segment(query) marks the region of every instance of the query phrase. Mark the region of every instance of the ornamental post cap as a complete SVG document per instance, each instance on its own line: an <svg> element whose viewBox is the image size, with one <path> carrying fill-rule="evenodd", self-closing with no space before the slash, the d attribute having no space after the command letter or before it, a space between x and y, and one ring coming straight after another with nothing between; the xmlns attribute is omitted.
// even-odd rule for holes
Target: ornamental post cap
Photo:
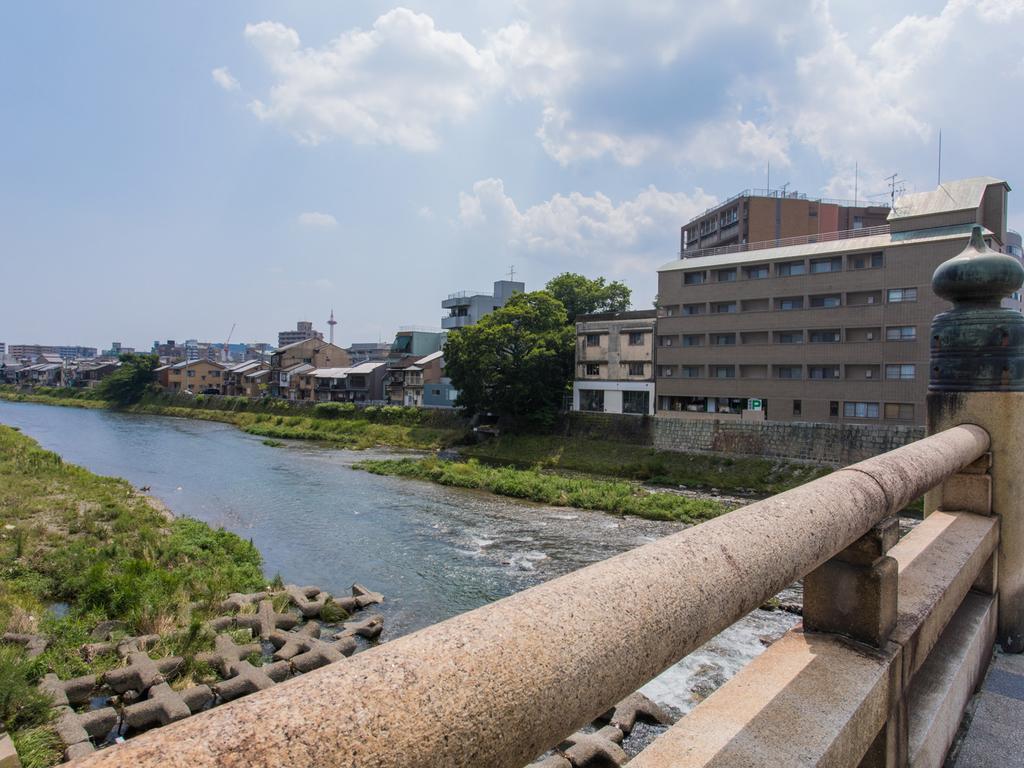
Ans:
<svg viewBox="0 0 1024 768"><path fill-rule="evenodd" d="M1013 257L993 250L984 242L981 226L975 225L972 229L970 240L961 253L941 264L933 274L932 287L935 294L950 301L956 306L998 307L1002 299L1010 295L1024 284L1024 266Z"/></svg>

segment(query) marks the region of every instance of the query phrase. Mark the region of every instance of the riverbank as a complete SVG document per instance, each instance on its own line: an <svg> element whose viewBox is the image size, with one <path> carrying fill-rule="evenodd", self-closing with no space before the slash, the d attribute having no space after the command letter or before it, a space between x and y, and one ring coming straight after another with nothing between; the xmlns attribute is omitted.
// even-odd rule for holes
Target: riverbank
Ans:
<svg viewBox="0 0 1024 768"><path fill-rule="evenodd" d="M207 650L187 628L213 614L226 593L251 591L264 584L259 551L243 538L192 519L170 519L124 480L99 476L68 463L12 428L0 425L0 626L9 632L46 635L51 641L43 653L30 661L9 645L0 650L0 719L12 734L25 766L48 765L59 759L61 748L50 721L50 707L30 686L50 671L64 679L99 673L121 663L115 654L102 654L87 662L78 649L89 640L89 630L101 621L117 621L128 634L160 634L164 656Z"/></svg>
<svg viewBox="0 0 1024 768"><path fill-rule="evenodd" d="M153 394L145 396L138 404L115 408L123 412L197 419L231 424L250 434L273 439L294 439L322 441L336 447L358 450L379 447L426 450L435 450L452 445L465 437L466 429L432 423L414 409L390 406L358 410L340 403L318 404L307 407L299 407L282 400L255 402L240 398L215 398L198 395L189 398ZM41 389L31 393L20 392L11 387L0 387L0 399L69 407L115 409L114 404L95 398L89 390Z"/></svg>
<svg viewBox="0 0 1024 768"><path fill-rule="evenodd" d="M371 460L358 462L352 466L376 474L430 481L441 485L484 490L502 496L528 500L549 505L604 511L656 520L666 520L694 523L715 517L727 511L727 506L715 500L690 498L670 492L649 492L636 483L580 477L570 477L534 469L518 469L511 467L491 467L474 460L463 462L427 458Z"/></svg>
<svg viewBox="0 0 1024 768"><path fill-rule="evenodd" d="M829 473L831 468L780 460L660 451L642 445L582 437L567 437L551 435L503 435L496 439L458 449L460 455L493 465L575 472L672 487L718 491L755 497L774 495Z"/></svg>

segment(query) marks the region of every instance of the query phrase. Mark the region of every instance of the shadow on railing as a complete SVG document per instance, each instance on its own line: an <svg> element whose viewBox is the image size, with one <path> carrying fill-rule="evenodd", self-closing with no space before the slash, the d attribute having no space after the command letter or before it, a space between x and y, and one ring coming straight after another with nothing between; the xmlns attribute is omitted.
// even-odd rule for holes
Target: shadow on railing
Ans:
<svg viewBox="0 0 1024 768"><path fill-rule="evenodd" d="M993 635L994 552L999 522L983 504L965 512L935 512L897 545L893 515L929 490L940 486L954 500L965 473L984 477L988 471L989 434L977 426L959 426L446 621L260 693L141 736L84 759L82 766L246 765L520 768L789 585L805 576L805 626L792 631L632 760L633 766L831 765L892 764L949 746L942 712L961 712L959 694Z"/></svg>

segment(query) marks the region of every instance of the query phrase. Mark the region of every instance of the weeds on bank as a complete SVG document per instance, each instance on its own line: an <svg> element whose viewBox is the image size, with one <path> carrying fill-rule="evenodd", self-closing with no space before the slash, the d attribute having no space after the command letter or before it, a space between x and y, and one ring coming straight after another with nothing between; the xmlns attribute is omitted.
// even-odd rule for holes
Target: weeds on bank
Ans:
<svg viewBox="0 0 1024 768"><path fill-rule="evenodd" d="M649 493L634 483L578 477L567 477L537 470L487 466L477 461L455 462L429 459L371 460L356 463L353 467L377 474L427 480L443 485L486 490L498 495L529 500L551 505L604 511L653 519L692 522L708 519L728 511L724 504L711 500L693 499L669 493Z"/></svg>

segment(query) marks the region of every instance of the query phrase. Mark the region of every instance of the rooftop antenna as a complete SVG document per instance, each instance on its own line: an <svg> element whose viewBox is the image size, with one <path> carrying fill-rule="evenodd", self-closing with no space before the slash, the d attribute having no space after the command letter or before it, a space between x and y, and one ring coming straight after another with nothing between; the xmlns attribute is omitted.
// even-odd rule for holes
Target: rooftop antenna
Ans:
<svg viewBox="0 0 1024 768"><path fill-rule="evenodd" d="M509 279L510 281L514 281L515 272L515 268L514 265L510 265L509 270Z"/></svg>
<svg viewBox="0 0 1024 768"><path fill-rule="evenodd" d="M942 149L942 133L941 128L938 133L938 152L937 175L937 186L941 186L941 171Z"/></svg>
<svg viewBox="0 0 1024 768"><path fill-rule="evenodd" d="M895 199L898 193L901 197L905 190L905 181L899 178L898 172L884 179L888 182L890 190L890 195L891 207L895 210Z"/></svg>
<svg viewBox="0 0 1024 768"><path fill-rule="evenodd" d="M329 326L329 340L330 344L334 345L334 334L335 326L338 324L334 317L333 308L331 310L330 319L326 322Z"/></svg>
<svg viewBox="0 0 1024 768"><path fill-rule="evenodd" d="M858 192L859 170L859 162L855 162L855 184L854 207L858 207Z"/></svg>

